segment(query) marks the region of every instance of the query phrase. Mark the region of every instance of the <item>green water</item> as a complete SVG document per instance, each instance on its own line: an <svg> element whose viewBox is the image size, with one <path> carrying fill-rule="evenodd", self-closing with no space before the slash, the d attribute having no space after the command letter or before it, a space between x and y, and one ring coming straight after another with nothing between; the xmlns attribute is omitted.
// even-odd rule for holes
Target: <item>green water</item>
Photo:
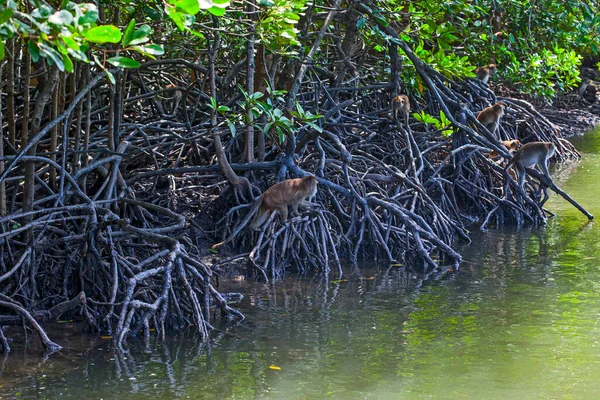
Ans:
<svg viewBox="0 0 600 400"><path fill-rule="evenodd" d="M0 362L0 398L140 399L144 398L241 399L256 398L279 399L600 399L600 229L559 197L552 197L546 206L557 214L545 228L473 232L473 243L462 250L466 261L459 271L421 285L418 277L401 268L364 270L349 277L349 282L332 283L320 277L291 277L273 286L235 280L227 284L228 290L244 292L245 297L240 305L248 320L234 329L221 331L209 349L199 348L191 331L172 336L166 344L153 344L153 352L144 354L142 346L134 343L130 354L118 358L103 339L81 335L74 326L65 323L52 330L52 337L67 349L44 360L37 348L17 348ZM591 212L600 217L600 133L574 141L584 154L583 162L562 167L554 173L559 185Z"/></svg>

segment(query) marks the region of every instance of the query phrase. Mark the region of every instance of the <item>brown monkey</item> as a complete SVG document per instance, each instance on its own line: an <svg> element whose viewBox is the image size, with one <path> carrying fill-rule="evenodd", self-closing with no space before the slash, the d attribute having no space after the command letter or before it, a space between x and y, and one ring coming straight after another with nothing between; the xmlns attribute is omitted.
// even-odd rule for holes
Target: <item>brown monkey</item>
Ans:
<svg viewBox="0 0 600 400"><path fill-rule="evenodd" d="M502 33L503 27L503 22L504 12L500 10L496 9L494 9L490 17L490 26L491 24L493 34L495 35L499 33Z"/></svg>
<svg viewBox="0 0 600 400"><path fill-rule="evenodd" d="M534 166L537 164L540 168L543 174L550 180L551 180L547 165L548 161L554 153L556 148L554 144L550 142L532 142L524 145L515 153L505 168L506 171L513 163L516 167L519 175L519 185L523 188L525 179L526 169Z"/></svg>
<svg viewBox="0 0 600 400"><path fill-rule="evenodd" d="M516 150L520 147L520 140L516 139L513 140L503 141L502 142L502 143L506 149L510 152ZM499 156L499 153L494 150L492 150L489 155L490 158L494 158Z"/></svg>
<svg viewBox="0 0 600 400"><path fill-rule="evenodd" d="M278 183L272 186L263 193L253 204L245 218L226 240L212 246L213 250L231 241L248 223L254 214L258 209L258 214L256 220L252 225L252 229L257 229L265 223L273 211L279 212L283 224L288 217L288 206L292 206L292 210L294 214L298 214L298 206L301 205L305 207L316 205L306 199L311 199L316 195L318 182L316 178L310 174L304 177L286 180Z"/></svg>
<svg viewBox="0 0 600 400"><path fill-rule="evenodd" d="M405 125L408 125L408 121L410 109L410 104L408 96L402 94L397 96L392 99L392 111L393 121L397 121L398 116L398 112L401 111L403 115Z"/></svg>
<svg viewBox="0 0 600 400"><path fill-rule="evenodd" d="M499 102L495 104L487 107L480 112L477 116L477 120L487 128L489 129L492 134L495 134L499 126L500 119L505 113L506 106L503 102Z"/></svg>
<svg viewBox="0 0 600 400"><path fill-rule="evenodd" d="M178 108L180 103L183 96L181 89L179 89L177 85L173 84L169 84L164 87L168 92L175 91L174 95L169 97L165 97L159 96L165 102L161 103L164 104L164 112L171 114L175 114ZM169 103L173 106L167 110Z"/></svg>
<svg viewBox="0 0 600 400"><path fill-rule="evenodd" d="M491 64L484 66L480 67L475 70L476 77L482 81L487 84L490 77L494 75L496 72L497 68L496 64Z"/></svg>
<svg viewBox="0 0 600 400"><path fill-rule="evenodd" d="M584 95L586 90L590 83L590 79L588 78L584 78L581 83L580 87L578 91L578 98L581 99L582 99Z"/></svg>

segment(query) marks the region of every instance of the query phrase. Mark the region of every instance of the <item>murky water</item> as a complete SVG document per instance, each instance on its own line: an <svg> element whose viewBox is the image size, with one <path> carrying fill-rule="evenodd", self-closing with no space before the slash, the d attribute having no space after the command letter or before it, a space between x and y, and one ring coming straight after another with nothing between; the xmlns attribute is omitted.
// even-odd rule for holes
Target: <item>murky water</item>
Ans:
<svg viewBox="0 0 600 400"><path fill-rule="evenodd" d="M558 214L545 228L472 233L474 243L463 250L466 262L459 272L419 285L419 277L408 274L401 268L363 270L348 277L348 282L326 281L318 277L290 278L274 286L241 281L230 282L231 289L246 294L240 306L248 321L232 330L220 332L210 349L199 348L191 332L175 335L165 344L155 344L150 355L134 344L129 355L117 358L104 339L80 335L73 323L60 324L53 332L53 338L67 349L44 360L37 349L16 349L0 363L0 398L51 398L102 399L173 398L214 399L234 398L305 399L461 399L600 399L600 229L559 197L552 197L546 207ZM600 133L574 141L584 153L583 162L560 168L555 177L570 195L600 219Z"/></svg>

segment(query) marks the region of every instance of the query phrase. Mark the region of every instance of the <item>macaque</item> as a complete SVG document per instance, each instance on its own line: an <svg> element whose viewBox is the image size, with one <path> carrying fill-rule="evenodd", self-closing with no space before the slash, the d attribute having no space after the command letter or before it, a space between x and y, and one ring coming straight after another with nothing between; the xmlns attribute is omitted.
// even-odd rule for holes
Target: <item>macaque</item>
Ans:
<svg viewBox="0 0 600 400"><path fill-rule="evenodd" d="M392 99L392 111L393 121L397 121L398 116L398 112L401 111L403 115L404 123L407 127L410 109L410 104L409 99L406 95L402 94L397 96Z"/></svg>
<svg viewBox="0 0 600 400"><path fill-rule="evenodd" d="M501 117L505 114L506 104L499 102L495 104L487 107L480 112L477 116L477 120L482 124L495 135L498 128Z"/></svg>
<svg viewBox="0 0 600 400"><path fill-rule="evenodd" d="M159 96L161 99L166 100L162 103L165 105L164 112L171 114L175 114L178 108L180 103L183 96L182 92L177 85L173 84L165 85L165 89L171 92L175 89L175 94L169 97L165 97ZM171 103L172 107L171 106L169 110L168 104Z"/></svg>
<svg viewBox="0 0 600 400"><path fill-rule="evenodd" d="M502 142L503 146L510 152L518 150L521 144L520 145L520 140L516 139L513 140L503 141ZM490 158L494 158L499 156L499 153L494 150L492 150L489 155Z"/></svg>
<svg viewBox="0 0 600 400"><path fill-rule="evenodd" d="M590 83L590 79L586 78L584 78L581 83L580 87L578 91L578 98L581 99L582 99L588 86Z"/></svg>
<svg viewBox="0 0 600 400"><path fill-rule="evenodd" d="M297 215L299 206L307 207L316 205L307 200L307 198L312 199L316 195L318 181L314 176L310 175L301 178L290 179L278 183L272 186L263 193L253 204L245 218L226 240L212 246L213 250L231 241L247 225L254 214L259 211L255 221L252 225L252 229L257 229L265 223L273 211L277 211L281 218L282 224L288 219L288 206L291 206L293 214Z"/></svg>
<svg viewBox="0 0 600 400"><path fill-rule="evenodd" d="M496 9L492 12L490 20L490 26L491 24L493 34L495 35L498 33L502 33L503 27L503 19L504 15L503 11Z"/></svg>
<svg viewBox="0 0 600 400"><path fill-rule="evenodd" d="M547 165L548 161L554 153L556 148L554 144L550 142L532 142L524 145L515 153L505 168L506 171L513 163L516 167L519 175L519 186L523 188L525 179L526 171L525 169L538 165L545 176L550 180L551 180Z"/></svg>
<svg viewBox="0 0 600 400"><path fill-rule="evenodd" d="M496 72L497 68L496 64L491 64L484 66L480 67L475 70L476 77L482 81L487 84L490 77L494 75Z"/></svg>

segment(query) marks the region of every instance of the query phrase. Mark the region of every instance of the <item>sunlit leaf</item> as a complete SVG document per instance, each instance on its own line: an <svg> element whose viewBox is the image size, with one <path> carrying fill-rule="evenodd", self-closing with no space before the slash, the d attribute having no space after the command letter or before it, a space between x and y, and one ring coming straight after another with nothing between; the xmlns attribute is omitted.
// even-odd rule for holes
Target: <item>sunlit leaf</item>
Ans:
<svg viewBox="0 0 600 400"><path fill-rule="evenodd" d="M65 10L61 10L53 14L48 18L48 22L55 25L70 25L73 21L73 15L69 12Z"/></svg>
<svg viewBox="0 0 600 400"><path fill-rule="evenodd" d="M108 63L117 67L126 68L137 68L141 65L140 64L139 62L128 57L116 56L117 57L112 57L108 59L107 60Z"/></svg>
<svg viewBox="0 0 600 400"><path fill-rule="evenodd" d="M64 65L65 71L70 73L74 72L74 66L72 61L67 54L63 54L62 57L62 61Z"/></svg>
<svg viewBox="0 0 600 400"><path fill-rule="evenodd" d="M110 71L106 70L105 71L106 75L109 80L113 85L116 84L116 80L114 76Z"/></svg>
<svg viewBox="0 0 600 400"><path fill-rule="evenodd" d="M136 45L144 43L150 40L149 36L152 31L152 29L149 25L145 24L136 29L132 36L132 40L128 43L131 45Z"/></svg>
<svg viewBox="0 0 600 400"><path fill-rule="evenodd" d="M0 24L4 24L4 23L8 22L13 15L13 11L11 8L7 8L0 12Z"/></svg>
<svg viewBox="0 0 600 400"><path fill-rule="evenodd" d="M222 16L224 15L226 10L223 8L222 8L214 6L207 9L208 12L218 17Z"/></svg>
<svg viewBox="0 0 600 400"><path fill-rule="evenodd" d="M154 56L158 56L164 54L164 50L161 45L155 44L151 44L147 45L141 46L136 46L135 49L147 54L150 54Z"/></svg>
<svg viewBox="0 0 600 400"><path fill-rule="evenodd" d="M198 0L180 0L175 3L175 5L178 11L181 11L185 13L193 15L197 14L200 10L200 5ZM209 7L204 7L207 8L212 7L212 2Z"/></svg>
<svg viewBox="0 0 600 400"><path fill-rule="evenodd" d="M97 43L118 43L121 39L121 34L120 30L116 27L112 25L101 26L95 27L91 29L84 34L84 38L90 42Z"/></svg>
<svg viewBox="0 0 600 400"><path fill-rule="evenodd" d="M128 46L133 38L133 36L135 29L135 19L132 19L129 23L125 30L123 35L122 44L124 47Z"/></svg>
<svg viewBox="0 0 600 400"><path fill-rule="evenodd" d="M201 9L208 9L214 6L214 5L213 1L209 0L198 0L199 5Z"/></svg>

